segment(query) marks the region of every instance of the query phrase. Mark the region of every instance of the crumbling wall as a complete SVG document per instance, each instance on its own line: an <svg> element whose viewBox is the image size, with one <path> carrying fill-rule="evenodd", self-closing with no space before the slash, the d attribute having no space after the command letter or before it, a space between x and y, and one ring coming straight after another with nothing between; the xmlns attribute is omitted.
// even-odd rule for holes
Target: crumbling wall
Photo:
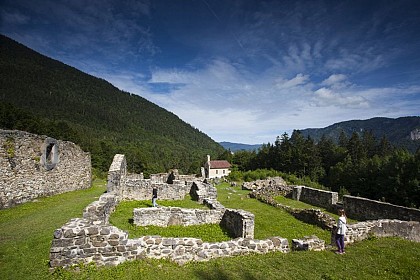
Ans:
<svg viewBox="0 0 420 280"><path fill-rule="evenodd" d="M158 191L158 200L182 200L190 192L192 181L183 181L178 179L181 178L191 179L193 176L180 176L176 170L173 170L169 173L152 174L150 179L144 179L143 174L127 174L127 165L125 155L121 154L116 154L114 158L108 173L108 183L107 192L115 192L122 197L120 199L133 200L147 200L152 198L152 191L155 187ZM175 179L171 180L171 183L167 183L168 179L172 173Z"/></svg>
<svg viewBox="0 0 420 280"><path fill-rule="evenodd" d="M312 188L304 186L295 186L293 189L293 199L307 203L312 205L321 207L326 208L330 208L338 202L338 193L334 192L317 189Z"/></svg>
<svg viewBox="0 0 420 280"><path fill-rule="evenodd" d="M253 214L240 210L209 210L212 214L200 211L196 212L197 216L203 215L200 219L204 220L209 219L213 221L222 219L228 227L241 227L236 236L243 236L232 240L219 242L204 242L200 239L194 238L172 238L157 236L145 236L130 240L127 233L109 224L109 217L119 200L118 196L115 192L103 194L98 201L91 204L84 210L83 218L72 219L60 228L54 231L52 244L50 250L50 267L66 267L77 264L93 262L99 265L117 265L123 262L143 258L166 258L181 264L191 261L206 261L214 258L234 256L255 253L266 253L276 251L287 253L289 249L288 240L280 237L274 237L262 240L253 240ZM160 210L169 212L173 210L166 208L144 208L143 211L159 212ZM214 208L225 209L219 203L212 200L205 201ZM228 215L222 215L228 211ZM186 208L181 210L185 212ZM241 222L242 218L246 220ZM189 209L195 211L197 209Z"/></svg>
<svg viewBox="0 0 420 280"><path fill-rule="evenodd" d="M354 224L349 224L347 227L348 229L345 236L345 243L351 243L369 238L370 236L381 237L399 237L416 242L420 242L420 222L414 221L406 221L386 219L382 219L378 220L374 220L361 222Z"/></svg>
<svg viewBox="0 0 420 280"><path fill-rule="evenodd" d="M173 225L177 225L188 226L192 225L215 224L219 224L222 218L224 211L218 210L213 210L191 209L176 207L154 207L150 208L135 208L133 212L133 220L135 225L140 226L145 226L152 225L156 226L165 227Z"/></svg>
<svg viewBox="0 0 420 280"><path fill-rule="evenodd" d="M222 218L220 225L224 228L228 230L231 235L237 237L250 238L254 238L254 222L255 216L251 213L243 210L237 209L226 209Z"/></svg>
<svg viewBox="0 0 420 280"><path fill-rule="evenodd" d="M217 190L212 184L198 181L194 181L191 186L189 192L192 198L197 201L201 203L203 203L204 198L205 199L216 199L217 197Z"/></svg>
<svg viewBox="0 0 420 280"><path fill-rule="evenodd" d="M410 221L420 221L420 210L418 209L405 207L383 202L372 200L365 198L346 195L343 198L343 205L347 215L355 219L362 220L387 219L396 219Z"/></svg>
<svg viewBox="0 0 420 280"><path fill-rule="evenodd" d="M166 258L181 264L191 261L206 261L214 258L234 256L255 253L265 253L277 251L286 253L290 251L287 239L276 237L263 240L257 240L245 238L238 238L233 240L220 242L204 242L200 239L194 238L175 238L155 236L145 236L134 239L128 239L128 234L113 226L107 225L94 225L85 219L77 218L70 221L54 232L54 237L50 251L50 267L65 267L81 263L86 263L93 262L99 265L117 265L125 261L146 258Z"/></svg>
<svg viewBox="0 0 420 280"><path fill-rule="evenodd" d="M42 197L91 187L91 161L90 154L84 151L72 142L58 140L42 135L37 135L22 131L12 130L0 130L0 208L6 208Z"/></svg>

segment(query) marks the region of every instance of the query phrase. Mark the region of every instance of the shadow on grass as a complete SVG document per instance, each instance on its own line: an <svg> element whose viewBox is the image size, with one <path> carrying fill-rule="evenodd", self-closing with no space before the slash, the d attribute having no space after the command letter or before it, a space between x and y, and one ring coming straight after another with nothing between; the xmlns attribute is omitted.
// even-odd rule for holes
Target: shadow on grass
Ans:
<svg viewBox="0 0 420 280"><path fill-rule="evenodd" d="M196 271L194 272L198 279L207 280L218 280L222 279L225 280L234 279L238 279L238 276L237 271L233 274L228 272L223 269L219 268L213 268L210 272L209 270L203 271ZM245 270L246 271L242 270L241 274L240 279L255 280L259 279L253 275L249 271Z"/></svg>

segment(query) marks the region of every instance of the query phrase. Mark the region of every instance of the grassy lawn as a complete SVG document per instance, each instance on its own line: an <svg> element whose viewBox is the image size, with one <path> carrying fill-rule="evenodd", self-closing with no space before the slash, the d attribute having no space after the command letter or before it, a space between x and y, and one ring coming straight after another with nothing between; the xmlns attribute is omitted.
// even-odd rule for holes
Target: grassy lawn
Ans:
<svg viewBox="0 0 420 280"><path fill-rule="evenodd" d="M287 198L283 196L278 196L274 198L276 202L277 202L283 205L291 207L297 209L319 209L325 213L329 214L329 215L337 220L339 217L337 213L333 213L324 208L311 205L304 202L291 199ZM350 224L351 223L355 223L358 221L353 219L347 218L347 222Z"/></svg>
<svg viewBox="0 0 420 280"><path fill-rule="evenodd" d="M228 183L218 185L218 199L225 207L229 208L242 209L251 212L255 215L255 224L254 237L257 239L265 239L274 236L279 236L288 239L291 243L291 239L305 237L303 236L315 235L329 243L330 241L330 232L322 229L316 226L304 223L295 218L282 209L272 207L257 200L248 197L249 191L243 190L239 187L231 187Z"/></svg>
<svg viewBox="0 0 420 280"><path fill-rule="evenodd" d="M158 235L166 237L187 237L200 238L206 242L213 242L229 240L231 239L227 233L217 224L198 225L188 226L171 226L167 227L149 226L137 226L132 223L133 213L133 208L151 207L153 203L150 200L146 201L124 201L119 204L110 218L110 223L115 226L129 233L129 238L135 238L146 235ZM184 200L172 201L157 201L160 206L188 208L196 208L206 210L210 209L209 208L195 201L194 202L188 194Z"/></svg>
<svg viewBox="0 0 420 280"><path fill-rule="evenodd" d="M78 217L82 217L83 209L90 203L98 198L106 189L104 181L95 181L93 187L85 190L70 192L50 197L38 199L36 202L30 202L8 209L0 210L0 279L46 279L49 275L48 269L49 251L54 230L59 228L71 218Z"/></svg>
<svg viewBox="0 0 420 280"><path fill-rule="evenodd" d="M53 231L74 217L81 217L83 209L105 191L104 182L96 182L94 187L87 190L77 191L41 199L37 202L28 203L10 209L0 210L0 279L178 279L304 279L419 279L420 271L420 244L396 238L371 239L348 246L346 255L336 255L330 251L314 252L271 253L264 255L251 255L220 259L199 263L190 263L183 266L179 266L169 261L148 259L125 263L116 267L96 267L92 265L85 265L73 270L58 269L51 273L48 267L49 252ZM227 207L244 209L253 212L256 218L255 235L259 239L271 236L279 236L289 238L295 238L311 234L324 238L324 231L320 231L310 225L303 224L280 210L247 197L245 191L223 184L218 187L220 202Z"/></svg>

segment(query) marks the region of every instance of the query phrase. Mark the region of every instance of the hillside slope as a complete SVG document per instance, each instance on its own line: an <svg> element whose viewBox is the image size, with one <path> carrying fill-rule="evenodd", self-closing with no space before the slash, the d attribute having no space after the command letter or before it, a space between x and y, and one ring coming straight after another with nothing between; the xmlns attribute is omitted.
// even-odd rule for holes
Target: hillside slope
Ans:
<svg viewBox="0 0 420 280"><path fill-rule="evenodd" d="M261 146L261 144L249 144L235 143L229 142L223 141L225 142L219 142L220 145L224 147L224 148L233 152L244 150L245 151L257 151Z"/></svg>
<svg viewBox="0 0 420 280"><path fill-rule="evenodd" d="M74 68L40 54L2 35L0 39L0 103L2 111L0 115L0 128L27 130L34 133L46 133L50 136L75 142L92 153L93 166L101 170L106 171L115 153L126 153L130 171L161 172L171 168L178 168L183 172L197 172L204 161L206 154L211 154L214 158L224 150L221 146L199 130L186 123L173 114L139 96L122 91L105 81L82 72Z"/></svg>
<svg viewBox="0 0 420 280"><path fill-rule="evenodd" d="M413 116L411 117L403 117L394 119L381 117L373 118L365 120L353 120L336 123L324 128L309 128L300 131L305 137L309 136L318 142L324 134L326 136L338 142L339 135L343 131L349 138L354 131L361 135L364 131L371 131L378 140L384 136L395 146L405 148L414 153L420 146L420 139L411 139L411 133L418 129L420 130L420 116Z"/></svg>

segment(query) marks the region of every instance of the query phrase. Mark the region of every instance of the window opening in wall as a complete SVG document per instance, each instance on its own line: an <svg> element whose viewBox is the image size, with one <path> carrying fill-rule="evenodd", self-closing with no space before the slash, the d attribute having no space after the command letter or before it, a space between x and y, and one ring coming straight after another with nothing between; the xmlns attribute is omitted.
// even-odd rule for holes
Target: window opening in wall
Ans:
<svg viewBox="0 0 420 280"><path fill-rule="evenodd" d="M46 163L49 164L53 163L53 149L55 144L53 143L51 143L47 146L46 151Z"/></svg>
<svg viewBox="0 0 420 280"><path fill-rule="evenodd" d="M56 140L52 138L47 138L44 143L42 148L42 152L41 163L45 168L47 171L54 169L59 161L59 149L57 140Z"/></svg>

